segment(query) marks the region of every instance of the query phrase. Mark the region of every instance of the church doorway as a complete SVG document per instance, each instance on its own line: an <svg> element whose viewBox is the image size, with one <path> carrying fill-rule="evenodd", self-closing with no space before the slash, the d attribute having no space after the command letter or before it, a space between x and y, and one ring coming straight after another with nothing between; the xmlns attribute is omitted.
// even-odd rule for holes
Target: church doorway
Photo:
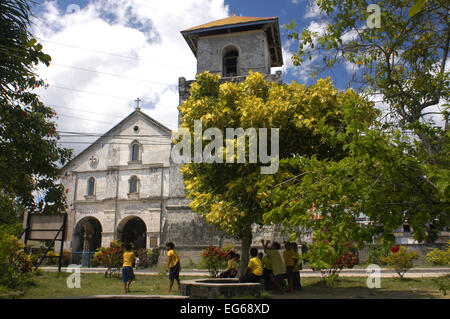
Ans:
<svg viewBox="0 0 450 319"><path fill-rule="evenodd" d="M145 224L141 218L135 216L131 216L126 218L120 222L117 230L118 234L118 238L121 242L126 243L131 243L134 245L135 249L146 248L146 235L147 229Z"/></svg>
<svg viewBox="0 0 450 319"><path fill-rule="evenodd" d="M96 218L92 217L85 217L78 222L74 230L72 242L72 263L76 264L80 264L84 266L90 266L90 261L94 254L97 249L101 246L102 232L102 227L100 223Z"/></svg>

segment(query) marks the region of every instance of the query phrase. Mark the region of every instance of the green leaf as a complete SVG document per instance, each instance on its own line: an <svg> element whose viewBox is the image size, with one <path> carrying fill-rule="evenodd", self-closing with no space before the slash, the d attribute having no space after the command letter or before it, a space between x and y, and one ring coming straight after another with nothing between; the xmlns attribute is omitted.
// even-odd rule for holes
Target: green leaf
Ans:
<svg viewBox="0 0 450 319"><path fill-rule="evenodd" d="M346 134L342 132L339 132L337 135L337 140L340 142L344 142L346 137Z"/></svg>
<svg viewBox="0 0 450 319"><path fill-rule="evenodd" d="M410 18L412 17L421 11L427 1L428 0L416 0L416 1L413 6L409 9L408 14Z"/></svg>

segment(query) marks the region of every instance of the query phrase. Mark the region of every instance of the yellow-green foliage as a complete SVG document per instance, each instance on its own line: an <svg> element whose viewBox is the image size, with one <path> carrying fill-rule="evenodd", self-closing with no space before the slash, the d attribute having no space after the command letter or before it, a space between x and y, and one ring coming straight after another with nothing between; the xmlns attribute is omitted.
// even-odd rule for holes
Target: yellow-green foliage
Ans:
<svg viewBox="0 0 450 319"><path fill-rule="evenodd" d="M391 251L387 257L380 257L380 261L384 262L390 266L390 267L395 269L395 270L399 275L402 280L404 275L409 269L413 267L413 261L419 257L417 252L413 250L414 251L408 251L404 246L400 246L399 250L396 252Z"/></svg>
<svg viewBox="0 0 450 319"><path fill-rule="evenodd" d="M431 250L426 255L426 259L428 263L435 265L450 265L450 240L447 246L447 250L441 250L436 248Z"/></svg>

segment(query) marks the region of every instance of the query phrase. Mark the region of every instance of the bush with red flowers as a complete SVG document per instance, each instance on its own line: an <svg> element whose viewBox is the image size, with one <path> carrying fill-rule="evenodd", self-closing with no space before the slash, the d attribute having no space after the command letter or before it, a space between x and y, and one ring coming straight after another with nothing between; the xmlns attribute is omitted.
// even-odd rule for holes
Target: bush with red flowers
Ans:
<svg viewBox="0 0 450 319"><path fill-rule="evenodd" d="M215 246L210 246L201 253L202 260L202 265L207 268L212 278L219 276L220 270L226 267L227 259L227 255L228 255L227 251L219 247Z"/></svg>
<svg viewBox="0 0 450 319"><path fill-rule="evenodd" d="M392 246L391 248L391 252L394 253L398 253L400 249L401 248L397 245L398 246Z"/></svg>
<svg viewBox="0 0 450 319"><path fill-rule="evenodd" d="M391 251L387 257L379 257L382 261L389 265L389 267L394 268L396 272L400 277L400 279L403 279L404 274L411 268L413 267L413 261L418 258L417 252L413 250L409 251L403 246L395 246L391 248Z"/></svg>
<svg viewBox="0 0 450 319"><path fill-rule="evenodd" d="M111 277L114 272L118 273L123 263L123 255L124 249L119 241L112 241L109 247L102 247L98 248L96 254L95 252L94 257L99 264L107 267L107 270L105 272L105 277Z"/></svg>
<svg viewBox="0 0 450 319"><path fill-rule="evenodd" d="M316 240L314 244L308 246L308 253L302 256L302 259L307 259L314 271L318 270L322 273L322 278L329 286L333 286L339 276L340 271L344 268L353 268L359 261L354 251L355 247L351 244L347 243L343 244L337 244L333 241L336 244L331 246L330 241L321 240L321 241Z"/></svg>

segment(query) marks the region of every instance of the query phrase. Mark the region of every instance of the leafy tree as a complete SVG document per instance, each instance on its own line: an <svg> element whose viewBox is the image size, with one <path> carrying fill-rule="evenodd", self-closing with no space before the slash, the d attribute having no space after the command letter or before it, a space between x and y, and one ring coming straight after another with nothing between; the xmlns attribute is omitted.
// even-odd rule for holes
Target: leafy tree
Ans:
<svg viewBox="0 0 450 319"><path fill-rule="evenodd" d="M346 189L341 181L336 180L322 186L323 196L332 187L337 187L343 197L358 194L352 201L364 206L364 213L375 209L385 210L384 219L390 219L389 223L373 213L372 217L383 226L387 235L394 227L405 220L415 225L415 238L434 241L437 230L448 225L449 217L448 205L450 172L450 135L447 128L448 124L449 76L447 65L450 34L448 19L449 1L416 1L414 6L409 2L393 0L375 1L380 8L380 27L370 27L367 23L371 13L368 8L372 1L350 1L320 0L316 3L324 15L327 28L321 35L307 30L297 31L295 21L286 26L290 37L299 43L298 49L292 60L299 66L308 58L317 58L316 74L344 63L351 63L356 69L350 84L360 86L362 93L371 96L379 95L387 108L379 130L364 128L357 140L352 141L346 135L346 140L355 151L347 161L348 169L341 165L340 172L346 172L351 180L348 186L355 189ZM445 128L439 127L426 118L431 115L441 115L445 121ZM357 186L357 175L362 177L377 187L364 187L364 181ZM372 159L364 158L363 149L372 155ZM331 164L323 163L325 169L331 169ZM442 112L433 111L440 105ZM349 173L354 167L354 174ZM369 209L369 204L376 205Z"/></svg>
<svg viewBox="0 0 450 319"><path fill-rule="evenodd" d="M0 222L7 223L14 221L26 210L31 211L40 211L46 213L55 213L65 208L64 187L57 182L60 176L60 165L68 161L72 152L57 145L58 136L54 120L55 114L51 108L44 105L33 90L44 86L44 82L35 75L35 68L40 62L48 66L50 62L50 57L42 52L42 46L29 34L28 29L30 21L30 9L29 2L24 0L0 1L0 106Z"/></svg>
<svg viewBox="0 0 450 319"><path fill-rule="evenodd" d="M366 121L370 122L377 114L370 104L360 99L354 91L338 92L328 80L317 80L317 84L307 87L294 82L290 85L265 82L261 74L256 73L250 74L244 82L238 84L229 82L220 83L219 77L206 72L197 76L197 81L192 85L189 99L179 108L182 116L182 127L194 133L194 120L201 120L203 131L209 128L218 128L226 138L226 128L241 128L245 130L252 128L279 128L279 155L282 165L278 173L271 175L261 175L259 163L249 163L248 147L250 142L246 140L246 163L236 163L237 153L232 145L236 146L240 141L236 136L225 141L226 147L215 150L221 159L226 158L227 150L234 150L234 162L212 163L188 163L182 167L187 196L193 199L191 208L220 229L241 240L242 257L241 270L246 267L248 260L248 253L252 240L252 225L270 224L273 220L263 218L265 213L270 210L271 203L260 199L261 185L275 184L292 176L295 172L295 165L291 165L289 159L297 160L298 156L315 156L320 159L344 157L346 152L342 147L343 143L334 138L330 138L331 133L339 135L344 121L344 105L354 100L360 103L351 105L360 111L356 118L362 122ZM330 132L318 131L319 123L329 125ZM192 146L195 139L191 139Z"/></svg>
<svg viewBox="0 0 450 319"><path fill-rule="evenodd" d="M414 237L420 241L425 240L431 236L426 224L431 222L448 226L449 209L447 192L448 188L441 190L429 184L424 177L426 173L422 164L416 157L408 153L409 144L399 133L394 137L379 129L369 127L360 121L356 120L358 111L349 106L344 109L345 128L338 134L334 134L334 128L327 125L319 125L318 130L324 134L331 132L326 139L335 139L344 143L342 148L347 151L345 158L328 158L320 159L315 156L303 156L286 160L290 167L290 177L283 183L267 180L260 184L260 199L274 208L265 214L265 220L282 224L294 234L297 228L311 229L316 240L325 242L340 254L345 251L345 246L349 243L356 243L361 247L366 243L371 242L374 235L380 234L383 242L387 245L393 243L395 230L406 221L412 226ZM362 217L368 217L370 222L366 225L360 222Z"/></svg>

